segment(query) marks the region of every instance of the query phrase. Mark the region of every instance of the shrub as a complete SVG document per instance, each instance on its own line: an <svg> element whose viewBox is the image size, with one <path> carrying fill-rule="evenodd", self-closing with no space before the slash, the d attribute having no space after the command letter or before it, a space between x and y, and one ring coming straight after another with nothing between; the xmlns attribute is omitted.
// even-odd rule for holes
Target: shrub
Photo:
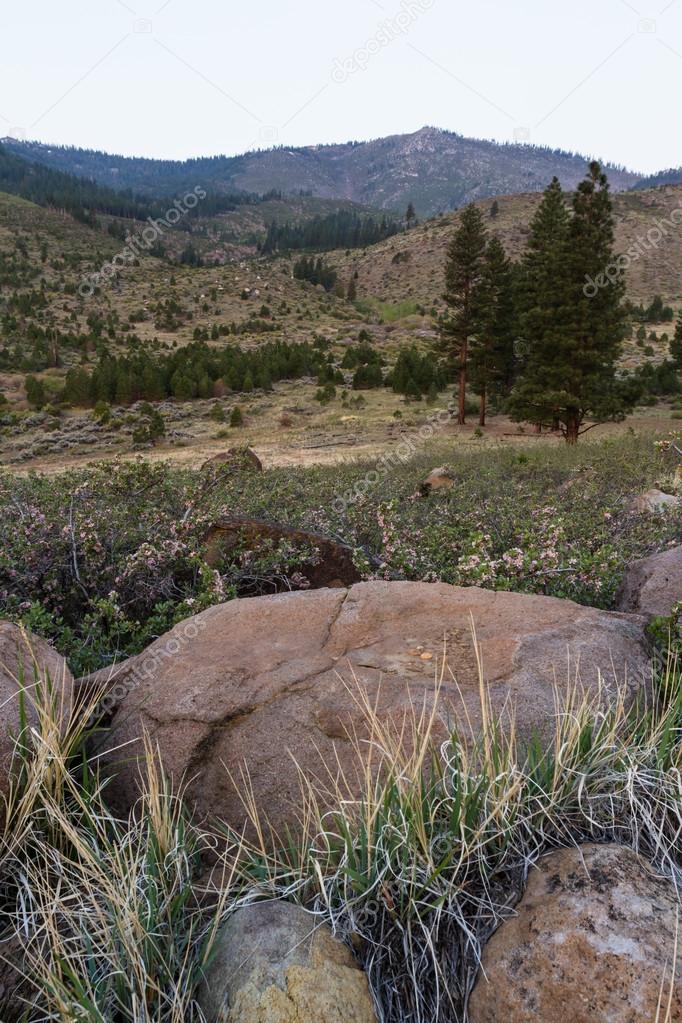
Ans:
<svg viewBox="0 0 682 1023"><path fill-rule="evenodd" d="M241 562L239 552L216 573L204 563L203 537L210 523L227 514L278 521L345 540L355 550L358 567L363 576L444 582L551 595L609 609L627 563L680 542L682 514L674 510L665 516L630 516L627 509L634 496L653 486L662 486L680 461L669 438L658 452L648 437L627 436L567 451L557 446L475 449L457 454L441 448L406 460L400 443L395 444L393 463L269 470L260 474L224 473L207 478L205 472L178 469L164 464L107 463L54 476L20 476L0 472L0 514L14 525L0 534L0 616L22 621L70 655L78 672L108 664L113 657L134 653L182 618L239 594L257 572ZM451 491L435 500L413 499L429 470L446 460L456 480ZM290 557L268 558L262 568L264 592L272 592L301 567ZM358 393L348 405L358 408L365 398ZM365 485L369 469L377 471L375 482Z"/></svg>

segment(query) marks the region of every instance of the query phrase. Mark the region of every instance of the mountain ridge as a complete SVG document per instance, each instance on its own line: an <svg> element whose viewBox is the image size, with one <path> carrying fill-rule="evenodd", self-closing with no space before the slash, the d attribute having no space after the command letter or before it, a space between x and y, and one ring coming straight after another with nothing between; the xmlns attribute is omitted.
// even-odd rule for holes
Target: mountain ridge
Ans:
<svg viewBox="0 0 682 1023"><path fill-rule="evenodd" d="M380 209L403 210L411 201L421 217L454 209L472 201L515 193L541 191L556 174L566 189L574 188L584 175L587 156L549 148L469 138L447 130L426 126L413 133L392 135L368 141L261 149L234 156L199 157L184 161L158 160L142 157L125 157L89 150L8 139L0 140L13 152L37 163L88 178L115 189L130 189L140 194L166 194L198 184L212 189L264 193L276 190L291 194L308 192L320 198L341 198ZM611 163L603 163L616 192L634 187L644 176Z"/></svg>

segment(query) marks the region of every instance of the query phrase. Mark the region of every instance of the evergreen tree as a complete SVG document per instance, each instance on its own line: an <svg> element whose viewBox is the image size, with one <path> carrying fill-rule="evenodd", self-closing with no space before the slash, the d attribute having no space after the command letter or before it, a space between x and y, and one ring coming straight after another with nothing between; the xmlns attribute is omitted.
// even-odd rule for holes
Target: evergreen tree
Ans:
<svg viewBox="0 0 682 1023"><path fill-rule="evenodd" d="M28 403L34 408L41 409L47 402L47 400L43 382L39 379L33 376L27 376L25 380L25 390Z"/></svg>
<svg viewBox="0 0 682 1023"><path fill-rule="evenodd" d="M493 238L487 246L481 284L482 311L479 331L471 340L470 362L471 366L470 376L473 389L480 397L479 426L485 426L486 420L487 399L490 394L502 395L509 393L510 378L513 374L515 331L514 285L511 264L499 239Z"/></svg>
<svg viewBox="0 0 682 1023"><path fill-rule="evenodd" d="M416 212L413 203L410 201L407 209L405 218L408 230L410 229L416 221Z"/></svg>
<svg viewBox="0 0 682 1023"><path fill-rule="evenodd" d="M670 353L676 365L678 372L682 372L682 311L677 322L674 337L670 343Z"/></svg>
<svg viewBox="0 0 682 1023"><path fill-rule="evenodd" d="M354 390L372 389L383 386L383 374L379 363L371 363L359 366L354 375L352 385Z"/></svg>
<svg viewBox="0 0 682 1023"><path fill-rule="evenodd" d="M90 377L88 373L80 367L76 367L69 370L66 375L64 391L61 399L66 403L75 406L86 406L90 404Z"/></svg>
<svg viewBox="0 0 682 1023"><path fill-rule="evenodd" d="M446 286L444 298L449 310L439 320L441 346L459 371L458 422L464 425L466 418L466 394L469 348L470 339L478 333L481 326L482 302L482 286L485 261L486 233L480 210L472 204L463 211L460 224L448 248L445 274Z"/></svg>
<svg viewBox="0 0 682 1023"><path fill-rule="evenodd" d="M625 329L623 298L625 287L622 274L589 298L586 283L603 273L605 266L615 263L612 203L607 178L595 161L572 198L572 217L568 217L558 180L553 180L533 221L522 292L524 306L523 327L528 349L521 375L512 395L511 410L515 418L549 426L558 423L568 443L576 444L588 418L601 422L623 418L633 399L626 386L615 375Z"/></svg>

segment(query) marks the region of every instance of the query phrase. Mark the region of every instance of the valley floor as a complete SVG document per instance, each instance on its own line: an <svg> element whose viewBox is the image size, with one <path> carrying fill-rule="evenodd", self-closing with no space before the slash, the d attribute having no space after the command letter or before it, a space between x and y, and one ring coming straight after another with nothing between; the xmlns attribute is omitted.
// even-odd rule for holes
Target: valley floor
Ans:
<svg viewBox="0 0 682 1023"><path fill-rule="evenodd" d="M413 452L434 451L434 458L447 458L448 452L467 451L474 445L484 448L532 443L545 446L564 443L558 434L537 434L531 426L517 424L504 415L491 415L482 432L473 413L464 428L444 416L446 396L442 394L436 403L405 403L402 397L384 389L361 392L362 407L343 406L338 399L324 407L314 400L317 384L282 381L271 394L182 403L167 402L161 406L167 434L153 446L140 447L133 444L134 410L120 410L109 428L100 426L87 411L68 411L56 418L38 412L30 417L20 433L13 430L0 437L0 464L15 471L38 471L50 474L103 459L165 461L181 467L193 468L231 447L251 446L267 468L341 464L375 459L408 442ZM597 440L634 431L666 434L680 429L679 411L664 404L638 411L623 423L603 424L587 432L585 440ZM230 411L237 405L244 411L244 425L236 429L228 426ZM215 408L222 408L226 422L216 422ZM433 436L425 440L422 430L432 424Z"/></svg>

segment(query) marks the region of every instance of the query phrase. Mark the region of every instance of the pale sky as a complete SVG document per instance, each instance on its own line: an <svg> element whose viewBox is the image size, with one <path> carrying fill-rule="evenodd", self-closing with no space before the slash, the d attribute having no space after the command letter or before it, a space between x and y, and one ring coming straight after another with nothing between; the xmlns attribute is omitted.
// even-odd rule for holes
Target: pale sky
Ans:
<svg viewBox="0 0 682 1023"><path fill-rule="evenodd" d="M413 131L426 124L481 138L530 141L602 157L644 172L682 164L682 142L678 115L682 84L682 0L469 0L346 0L332 4L321 0L251 0L239 3L209 0L4 0L0 14L0 134L98 149L121 154L172 158L240 152L273 144L300 145L362 139Z"/></svg>

